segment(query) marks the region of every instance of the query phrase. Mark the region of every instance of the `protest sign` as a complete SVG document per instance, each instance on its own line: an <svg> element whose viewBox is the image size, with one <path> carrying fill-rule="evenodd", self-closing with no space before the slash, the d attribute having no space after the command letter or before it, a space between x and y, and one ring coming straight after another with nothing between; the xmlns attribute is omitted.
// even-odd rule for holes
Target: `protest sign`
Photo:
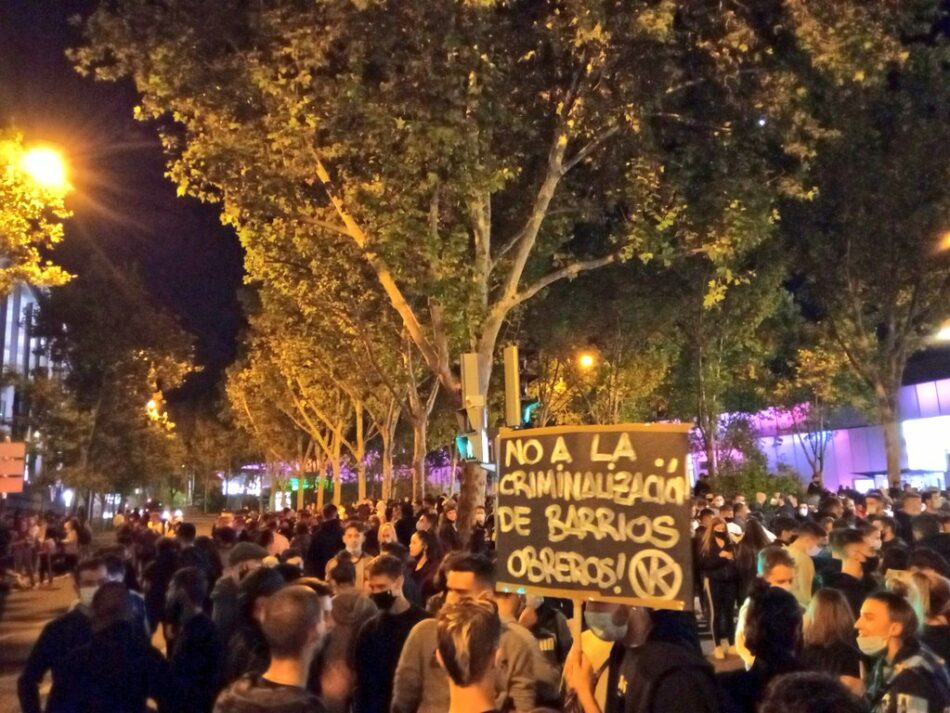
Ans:
<svg viewBox="0 0 950 713"><path fill-rule="evenodd" d="M575 599L589 597L650 607L682 610L692 604L692 560L689 511L690 487L686 471L689 426L676 424L560 427L502 432L497 443L496 540L499 587Z"/></svg>

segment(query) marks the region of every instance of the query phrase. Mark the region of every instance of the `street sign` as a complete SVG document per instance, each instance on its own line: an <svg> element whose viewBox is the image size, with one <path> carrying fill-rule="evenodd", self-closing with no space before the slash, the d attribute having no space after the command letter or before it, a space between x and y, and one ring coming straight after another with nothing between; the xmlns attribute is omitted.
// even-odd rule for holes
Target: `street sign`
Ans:
<svg viewBox="0 0 950 713"><path fill-rule="evenodd" d="M26 444L22 442L5 442L0 444L0 493L19 493L23 491L23 483L25 467Z"/></svg>

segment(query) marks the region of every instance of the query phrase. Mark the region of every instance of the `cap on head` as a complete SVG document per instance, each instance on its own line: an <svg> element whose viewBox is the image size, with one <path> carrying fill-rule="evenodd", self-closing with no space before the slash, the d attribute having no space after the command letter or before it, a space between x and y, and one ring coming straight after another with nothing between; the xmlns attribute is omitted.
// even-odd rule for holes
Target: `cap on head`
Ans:
<svg viewBox="0 0 950 713"><path fill-rule="evenodd" d="M251 542L241 542L236 545L229 554L228 559L229 565L233 567L247 561L262 561L268 554L266 550L261 546Z"/></svg>

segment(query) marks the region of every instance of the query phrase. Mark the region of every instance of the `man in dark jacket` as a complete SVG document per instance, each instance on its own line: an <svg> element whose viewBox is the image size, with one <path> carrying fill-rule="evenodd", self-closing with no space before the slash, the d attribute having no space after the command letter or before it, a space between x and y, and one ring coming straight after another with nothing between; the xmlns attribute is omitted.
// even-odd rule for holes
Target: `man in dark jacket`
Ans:
<svg viewBox="0 0 950 713"><path fill-rule="evenodd" d="M92 605L92 638L84 645L72 650L55 670L47 713L140 713L145 710L149 699L156 701L160 711L181 710L171 681L167 662L149 642L144 631L136 624L126 586L115 582L105 582L96 592Z"/></svg>
<svg viewBox="0 0 950 713"><path fill-rule="evenodd" d="M223 576L216 582L210 597L212 602L212 619L220 634L222 641L228 641L237 624L239 588L240 582L249 574L262 566L262 562L267 553L262 547L254 543L242 542L233 547L228 556L228 567Z"/></svg>
<svg viewBox="0 0 950 713"><path fill-rule="evenodd" d="M96 558L81 561L74 573L74 581L80 600L69 612L50 622L45 626L31 652L18 681L18 692L21 709L25 713L41 713L39 687L46 673L60 666L72 650L88 643L92 635L92 628L90 618L92 601L98 587L106 582L107 572L104 563Z"/></svg>
<svg viewBox="0 0 950 713"><path fill-rule="evenodd" d="M426 611L412 604L403 596L404 566L402 561L390 555L382 555L372 560L367 568L367 576L370 592L370 598L380 612L363 625L355 641L354 654L356 686L353 710L357 713L389 713L393 681L397 664L405 642L415 624L430 616ZM371 679L374 685L365 685Z"/></svg>
<svg viewBox="0 0 950 713"><path fill-rule="evenodd" d="M310 588L300 585L289 585L268 599L265 609L263 631L269 647L270 665L262 675L249 674L228 687L219 697L213 713L323 713L324 708L319 699L305 688L312 659L325 634L327 614L319 596Z"/></svg>
<svg viewBox="0 0 950 713"><path fill-rule="evenodd" d="M910 491L904 493L901 498L901 509L894 513L894 518L898 524L898 536L910 545L914 545L913 529L912 522L913 518L920 514L922 509L922 503L921 494Z"/></svg>
<svg viewBox="0 0 950 713"><path fill-rule="evenodd" d="M181 710L185 713L210 713L221 684L223 661L223 646L213 622L203 611L202 606L207 593L207 583L203 572L194 566L177 571L171 581L167 597L166 618L166 632L170 634L169 659L173 679L180 694Z"/></svg>
<svg viewBox="0 0 950 713"><path fill-rule="evenodd" d="M312 536L309 548L305 557L305 570L306 574L322 579L326 577L326 565L337 553L344 549L343 535L344 530L338 516L338 511L335 505L331 504L324 507L323 512L323 520L317 527Z"/></svg>
<svg viewBox="0 0 950 713"><path fill-rule="evenodd" d="M917 548L927 548L936 552L950 562L950 533L943 532L940 521L937 516L929 513L922 513L912 519L912 529Z"/></svg>

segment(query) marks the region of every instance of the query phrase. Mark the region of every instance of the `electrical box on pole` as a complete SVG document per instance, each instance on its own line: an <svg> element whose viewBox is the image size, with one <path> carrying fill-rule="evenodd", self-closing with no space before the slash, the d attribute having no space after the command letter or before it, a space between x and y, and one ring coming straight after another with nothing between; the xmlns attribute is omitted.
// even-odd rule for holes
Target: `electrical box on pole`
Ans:
<svg viewBox="0 0 950 713"><path fill-rule="evenodd" d="M460 459L487 463L489 459L487 402L485 385L481 383L480 359L477 353L464 353L461 359L462 408L459 412L459 422L461 433L456 439Z"/></svg>
<svg viewBox="0 0 950 713"><path fill-rule="evenodd" d="M504 347L504 376L505 398L505 424L510 428L518 428L522 426L522 395L520 377L519 349L515 344Z"/></svg>

